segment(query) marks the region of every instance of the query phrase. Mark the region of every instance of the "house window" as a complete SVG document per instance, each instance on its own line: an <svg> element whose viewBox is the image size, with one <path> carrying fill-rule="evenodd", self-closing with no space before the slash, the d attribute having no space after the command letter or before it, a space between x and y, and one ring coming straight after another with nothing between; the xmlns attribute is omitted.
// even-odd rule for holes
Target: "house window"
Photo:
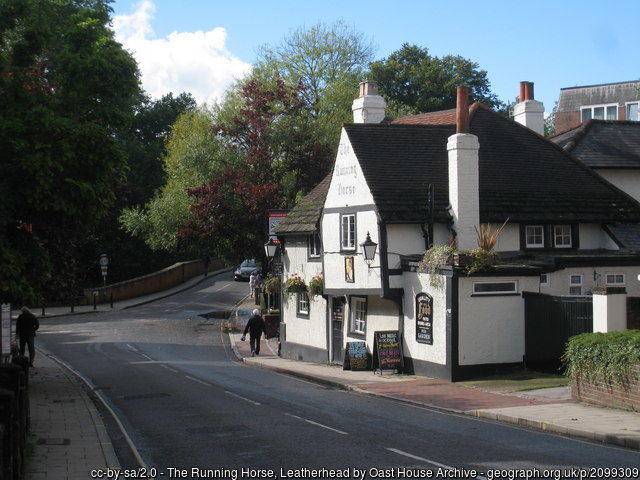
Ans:
<svg viewBox="0 0 640 480"><path fill-rule="evenodd" d="M356 240L355 235L356 231L356 227L355 223L356 219L355 214L347 214L341 216L341 250L356 250Z"/></svg>
<svg viewBox="0 0 640 480"><path fill-rule="evenodd" d="M544 227L541 225L527 225L525 234L526 238L526 248L540 248L544 247Z"/></svg>
<svg viewBox="0 0 640 480"><path fill-rule="evenodd" d="M583 283L583 274L573 274L569 276L569 295L574 295L578 296L584 294L582 293Z"/></svg>
<svg viewBox="0 0 640 480"><path fill-rule="evenodd" d="M548 272L540 275L540 286L549 286L550 284L550 280Z"/></svg>
<svg viewBox="0 0 640 480"><path fill-rule="evenodd" d="M366 333L366 325L367 305L366 298L354 297L351 304L351 327L353 332L362 334Z"/></svg>
<svg viewBox="0 0 640 480"><path fill-rule="evenodd" d="M321 242L319 234L312 234L308 236L308 250L309 258L320 258L322 250L321 249Z"/></svg>
<svg viewBox="0 0 640 480"><path fill-rule="evenodd" d="M626 282L625 281L625 274L621 273L607 273L605 276L605 284L608 286L624 286Z"/></svg>
<svg viewBox="0 0 640 480"><path fill-rule="evenodd" d="M554 228L554 244L556 248L572 248L571 230L572 230L570 225L555 225Z"/></svg>
<svg viewBox="0 0 640 480"><path fill-rule="evenodd" d="M638 121L640 120L639 111L639 103L637 102L635 103L627 103L626 106L626 119L629 120L634 121Z"/></svg>
<svg viewBox="0 0 640 480"><path fill-rule="evenodd" d="M473 295L501 295L518 294L518 288L517 281L503 281L499 282L473 282Z"/></svg>
<svg viewBox="0 0 640 480"><path fill-rule="evenodd" d="M601 105L585 107L581 107L581 121L583 122L590 119L609 120L618 120L618 108L617 104L610 104L608 105Z"/></svg>
<svg viewBox="0 0 640 480"><path fill-rule="evenodd" d="M307 292L301 292L297 294L297 313L303 315L309 315L309 298Z"/></svg>

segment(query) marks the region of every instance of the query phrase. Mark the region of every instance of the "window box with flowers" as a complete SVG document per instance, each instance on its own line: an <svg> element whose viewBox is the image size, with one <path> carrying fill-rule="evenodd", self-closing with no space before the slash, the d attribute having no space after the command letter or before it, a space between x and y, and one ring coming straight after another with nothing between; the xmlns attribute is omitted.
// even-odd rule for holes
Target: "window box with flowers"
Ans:
<svg viewBox="0 0 640 480"><path fill-rule="evenodd" d="M284 293L288 295L292 295L297 293L301 293L307 291L307 287L303 280L299 274L294 274L285 280L284 285Z"/></svg>
<svg viewBox="0 0 640 480"><path fill-rule="evenodd" d="M323 272L321 272L315 276L309 281L308 290L308 294L313 297L318 296L323 294L324 288L324 283Z"/></svg>

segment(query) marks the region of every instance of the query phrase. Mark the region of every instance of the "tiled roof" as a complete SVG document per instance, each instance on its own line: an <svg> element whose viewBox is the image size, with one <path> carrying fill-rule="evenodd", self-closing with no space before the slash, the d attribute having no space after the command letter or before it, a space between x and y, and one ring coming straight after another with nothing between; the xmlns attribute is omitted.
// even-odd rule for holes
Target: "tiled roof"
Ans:
<svg viewBox="0 0 640 480"><path fill-rule="evenodd" d="M562 149L522 126L476 103L470 115L470 132L480 139L480 221L485 222L502 222L508 218L513 221L640 221L640 205L630 197L607 182ZM349 124L344 126L354 149L383 221L392 222L425 221L427 208L427 189L429 184L434 185L435 201L434 219L439 222L448 219L448 156L446 146L448 137L455 133L455 126L427 123L418 124Z"/></svg>
<svg viewBox="0 0 640 480"><path fill-rule="evenodd" d="M607 225L606 228L622 248L635 252L640 252L640 224L616 224L614 225Z"/></svg>
<svg viewBox="0 0 640 480"><path fill-rule="evenodd" d="M319 220L329 187L331 175L327 175L314 189L301 200L297 206L293 208L274 230L276 234L299 233L310 233L317 232Z"/></svg>
<svg viewBox="0 0 640 480"><path fill-rule="evenodd" d="M640 169L640 122L623 121L590 120L573 129L551 138L551 140L564 148L592 168L617 168Z"/></svg>
<svg viewBox="0 0 640 480"><path fill-rule="evenodd" d="M428 124L433 125L455 125L456 121L456 109L451 109L442 111L425 113L402 117L390 121L387 123L400 124L419 124L424 125Z"/></svg>

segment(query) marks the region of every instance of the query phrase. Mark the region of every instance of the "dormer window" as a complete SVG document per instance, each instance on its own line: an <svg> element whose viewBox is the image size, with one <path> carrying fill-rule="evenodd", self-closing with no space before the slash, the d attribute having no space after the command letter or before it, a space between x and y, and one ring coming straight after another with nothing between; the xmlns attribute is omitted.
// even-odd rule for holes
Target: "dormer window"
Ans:
<svg viewBox="0 0 640 480"><path fill-rule="evenodd" d="M579 248L578 239L578 225L568 224L532 224L530 225L521 225L521 249L526 250L534 250L571 249Z"/></svg>
<svg viewBox="0 0 640 480"><path fill-rule="evenodd" d="M640 121L639 110L639 102L630 102L626 104L626 120L636 121Z"/></svg>
<svg viewBox="0 0 640 480"><path fill-rule="evenodd" d="M599 105L584 107L581 108L581 121L583 122L590 119L605 120L618 120L618 104L609 104L607 105Z"/></svg>
<svg viewBox="0 0 640 480"><path fill-rule="evenodd" d="M525 228L526 244L526 248L544 248L544 226L540 225L527 225Z"/></svg>
<svg viewBox="0 0 640 480"><path fill-rule="evenodd" d="M554 228L554 244L555 248L572 248L572 240L571 236L572 230L570 225L555 225Z"/></svg>

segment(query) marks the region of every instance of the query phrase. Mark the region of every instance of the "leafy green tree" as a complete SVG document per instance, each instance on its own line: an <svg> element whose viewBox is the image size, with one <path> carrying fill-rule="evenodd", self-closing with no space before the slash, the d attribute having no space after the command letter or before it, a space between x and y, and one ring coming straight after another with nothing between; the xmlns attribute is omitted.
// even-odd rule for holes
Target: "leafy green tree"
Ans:
<svg viewBox="0 0 640 480"><path fill-rule="evenodd" d="M257 71L264 70L268 78L276 73L283 76L287 83L295 85L300 81L302 88L302 98L310 108L310 112L316 121L315 127L319 141L335 147L338 141L341 124L352 120L351 106L358 90L358 84L364 80L368 64L373 60L374 46L357 31L340 21L330 25L319 23L307 29L301 28L292 32L276 46L263 46L259 52L259 60L256 66Z"/></svg>
<svg viewBox="0 0 640 480"><path fill-rule="evenodd" d="M380 92L389 102L390 111L401 114L414 114L456 108L456 86L465 85L469 87L471 100L480 102L494 109L504 109L504 105L490 90L490 84L485 70L480 70L478 64L459 56L448 55L441 58L429 56L428 49L404 43L401 48L385 59L370 64L370 79L378 82Z"/></svg>
<svg viewBox="0 0 640 480"><path fill-rule="evenodd" d="M3 301L19 302L34 301L38 295L58 296L70 294L76 289L75 274L78 270L78 249L114 204L116 187L122 181L127 159L116 138L117 133L132 121L134 108L140 101L139 75L135 61L115 40L109 25L111 11L106 0L4 0L0 5L0 149L3 153L0 168L0 261L11 267L1 271L0 292Z"/></svg>
<svg viewBox="0 0 640 480"><path fill-rule="evenodd" d="M226 169L227 165L235 163L238 156L238 152L227 148L225 142L212 130L216 114L205 107L200 107L195 110L186 112L179 116L171 131L166 143L166 153L163 160L165 183L144 207L138 206L124 209L120 217L120 221L127 232L135 237L143 238L148 246L154 250L176 251L181 247L177 235L191 216L189 207L192 202L186 190L196 188L209 182Z"/></svg>

